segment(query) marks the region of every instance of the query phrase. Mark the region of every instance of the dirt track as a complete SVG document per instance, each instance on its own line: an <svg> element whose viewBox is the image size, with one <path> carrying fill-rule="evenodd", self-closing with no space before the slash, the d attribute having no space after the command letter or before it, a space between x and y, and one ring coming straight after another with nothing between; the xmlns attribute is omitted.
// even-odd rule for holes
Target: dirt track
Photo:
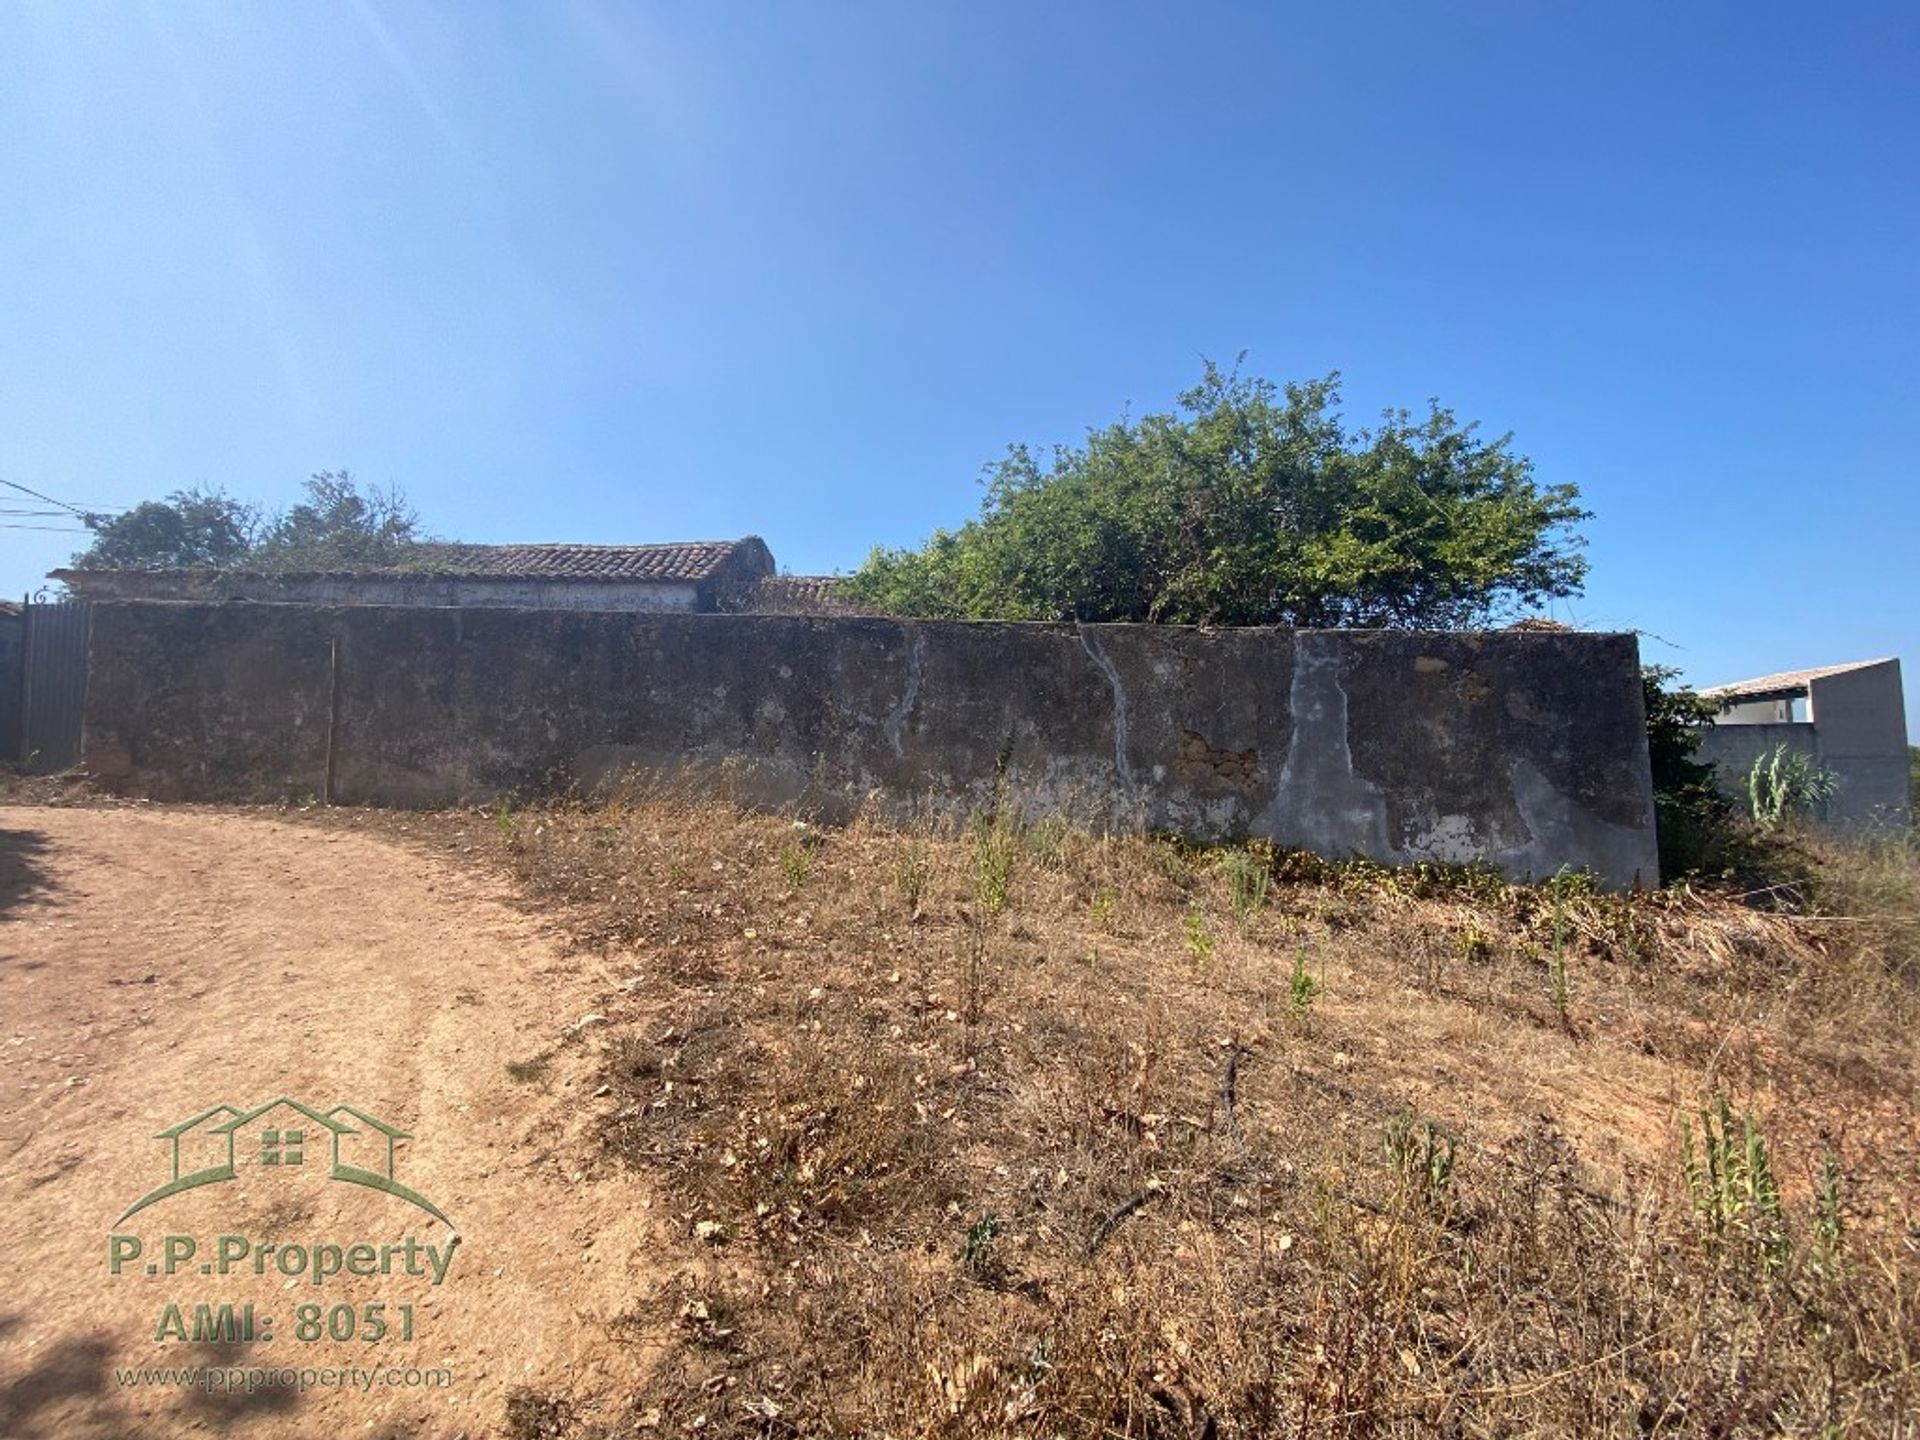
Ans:
<svg viewBox="0 0 1920 1440"><path fill-rule="evenodd" d="M579 1173L592 1106L588 1044L565 1046L542 1081L515 1083L505 1065L554 1048L614 980L597 961L568 956L474 872L364 833L237 813L0 807L0 1436L109 1437L210 1433L257 1435L493 1435L507 1389L524 1382L603 1392L630 1377L603 1324L629 1306L654 1269L655 1212L634 1178ZM169 1177L168 1143L155 1133L219 1104L248 1109L285 1094L323 1111L346 1102L404 1129L393 1174L444 1210L461 1235L443 1285L424 1275L331 1276L323 1286L275 1272L144 1274L167 1233L197 1236L204 1262L221 1234L307 1245L451 1240L446 1225L384 1193L327 1179L324 1134L289 1110L257 1122L293 1120L308 1132L302 1168L263 1169L252 1133L235 1133L236 1178L173 1196L118 1224L123 1209ZM258 1388L251 1394L120 1384L115 1367L211 1365L240 1367L452 1370L449 1388ZM310 1303L414 1309L411 1341L296 1337L296 1306ZM253 1302L272 1339L155 1339L165 1306ZM143 1255L109 1274L108 1234L143 1236Z"/></svg>

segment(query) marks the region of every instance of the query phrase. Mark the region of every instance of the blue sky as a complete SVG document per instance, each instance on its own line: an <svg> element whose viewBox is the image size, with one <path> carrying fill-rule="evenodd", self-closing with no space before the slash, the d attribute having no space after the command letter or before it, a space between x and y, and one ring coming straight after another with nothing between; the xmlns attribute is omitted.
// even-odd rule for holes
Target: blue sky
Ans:
<svg viewBox="0 0 1920 1440"><path fill-rule="evenodd" d="M1900 4L1046 4L226 4L49 2L0 8L0 477L85 504L123 505L200 481L278 505L321 467L404 486L435 533L470 540L618 541L763 535L792 571L850 570L874 542L905 543L975 512L979 468L1012 441L1069 441L1122 411L1165 407L1211 355L1280 379L1342 370L1352 417L1436 396L1530 454L1542 480L1578 482L1591 509L1589 591L1560 617L1645 632L1644 653L1702 681L1894 653L1920 662L1914 555L1920 532L1920 6ZM29 589L84 536L0 528L0 586Z"/></svg>

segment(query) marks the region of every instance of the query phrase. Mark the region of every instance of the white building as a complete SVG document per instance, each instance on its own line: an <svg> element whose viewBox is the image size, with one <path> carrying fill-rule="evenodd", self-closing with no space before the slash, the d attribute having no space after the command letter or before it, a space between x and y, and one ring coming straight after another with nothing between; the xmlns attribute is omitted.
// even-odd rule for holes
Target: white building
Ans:
<svg viewBox="0 0 1920 1440"><path fill-rule="evenodd" d="M1911 824L1910 766L1900 662L1890 658L1779 673L1704 689L1699 693L1722 704L1721 714L1706 735L1699 755L1716 764L1722 786L1741 795L1756 759L1781 744L1806 754L1835 775L1840 785L1823 818L1837 829L1855 830Z"/></svg>

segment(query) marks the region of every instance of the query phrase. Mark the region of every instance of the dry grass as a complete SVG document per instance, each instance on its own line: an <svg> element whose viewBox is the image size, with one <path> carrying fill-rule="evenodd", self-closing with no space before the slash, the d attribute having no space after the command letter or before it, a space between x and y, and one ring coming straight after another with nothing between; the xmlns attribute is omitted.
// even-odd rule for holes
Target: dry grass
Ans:
<svg viewBox="0 0 1920 1440"><path fill-rule="evenodd" d="M1634 898L1508 886L1486 875L1341 866L1254 850L1236 856L991 818L970 827L900 829L868 817L829 832L668 795L464 821L581 945L616 957L628 975L599 1030L608 1155L647 1171L673 1199L685 1236L675 1283L636 1299L616 1338L656 1353L649 1384L613 1433L1071 1436L1888 1433L1920 1411L1914 1023L1919 871L1910 848L1816 855L1823 916L1771 912L1684 890ZM1718 1094L1749 1115L1779 1194L1715 1206L1688 1185L1679 1130ZM567 1412L523 1399L543 1427Z"/></svg>

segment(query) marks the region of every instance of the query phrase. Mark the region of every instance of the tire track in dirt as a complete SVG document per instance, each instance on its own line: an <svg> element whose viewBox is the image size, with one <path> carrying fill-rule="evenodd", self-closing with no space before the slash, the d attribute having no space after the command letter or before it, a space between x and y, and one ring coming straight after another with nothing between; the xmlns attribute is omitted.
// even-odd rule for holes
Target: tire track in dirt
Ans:
<svg viewBox="0 0 1920 1440"><path fill-rule="evenodd" d="M634 1382L632 1353L609 1340L605 1325L651 1285L661 1246L644 1184L591 1166L592 1060L586 1045L561 1046L541 1081L515 1084L505 1065L547 1052L613 983L601 961L566 954L489 879L372 835L222 811L13 807L0 809L0 1431L8 1436L250 1435L487 1435L497 1430L507 1389L525 1383L614 1397ZM220 1103L249 1108L286 1094L323 1110L347 1102L404 1129L393 1173L447 1212L461 1236L443 1285L418 1275L337 1277L316 1288L305 1275L144 1275L139 1261L110 1275L106 1240L123 1208L169 1177L165 1128ZM142 1236L150 1262L168 1232L199 1237L203 1261L223 1232L289 1244L451 1240L446 1227L384 1193L328 1181L323 1167L267 1169L237 1133L237 1178L165 1199L118 1228ZM281 1368L450 1368L451 1388L261 1389L250 1396L119 1386L114 1367L208 1363ZM154 1331L166 1302L251 1302L275 1319L271 1342L158 1342ZM292 1336L297 1303L415 1305L414 1340L303 1341ZM275 1118L304 1125L308 1159L325 1159L325 1133L284 1109Z"/></svg>

